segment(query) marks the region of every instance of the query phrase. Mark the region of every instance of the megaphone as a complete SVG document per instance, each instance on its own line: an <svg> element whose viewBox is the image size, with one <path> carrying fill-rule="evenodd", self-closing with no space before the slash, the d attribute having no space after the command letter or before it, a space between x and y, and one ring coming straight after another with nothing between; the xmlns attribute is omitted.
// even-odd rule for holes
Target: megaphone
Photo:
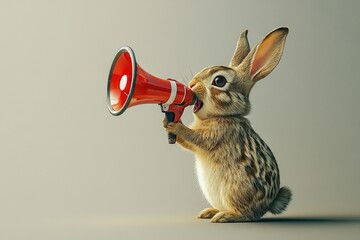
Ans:
<svg viewBox="0 0 360 240"><path fill-rule="evenodd" d="M185 108L186 107L195 103L196 97L191 89L175 80L171 79L162 79L154 76L148 73L137 64L134 52L129 46L124 46L118 52L113 61L108 78L107 89L107 105L110 113L116 116L121 115L127 108L142 104L160 104L162 112L164 112L167 122L179 122ZM168 133L168 141L171 145L176 142L176 135Z"/></svg>

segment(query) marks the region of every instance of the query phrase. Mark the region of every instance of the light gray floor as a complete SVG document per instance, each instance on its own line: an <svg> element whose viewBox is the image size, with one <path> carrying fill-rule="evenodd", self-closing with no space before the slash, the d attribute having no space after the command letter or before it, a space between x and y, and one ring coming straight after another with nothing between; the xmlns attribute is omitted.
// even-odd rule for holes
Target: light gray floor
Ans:
<svg viewBox="0 0 360 240"><path fill-rule="evenodd" d="M272 218L264 218L261 222L249 223L212 224L205 220L195 220L191 214L187 215L140 216L102 216L47 218L21 219L9 228L1 231L0 235L1 239L34 239L41 240L50 239L54 240L61 239L85 239L89 240L104 239L110 240L114 239L165 239L266 239L270 240L283 239L359 239L360 233L360 217L315 216L291 217L291 216Z"/></svg>

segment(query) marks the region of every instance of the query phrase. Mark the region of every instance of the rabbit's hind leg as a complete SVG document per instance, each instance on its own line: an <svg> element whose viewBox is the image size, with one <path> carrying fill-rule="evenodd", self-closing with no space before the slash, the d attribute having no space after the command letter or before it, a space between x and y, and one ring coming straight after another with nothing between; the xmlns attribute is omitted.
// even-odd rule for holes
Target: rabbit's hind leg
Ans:
<svg viewBox="0 0 360 240"><path fill-rule="evenodd" d="M197 218L206 219L210 219L220 211L214 208L207 208L203 210L198 214Z"/></svg>
<svg viewBox="0 0 360 240"><path fill-rule="evenodd" d="M230 211L221 211L216 214L211 218L211 222L214 223L219 223L236 222L245 222L250 220L239 213L237 213Z"/></svg>

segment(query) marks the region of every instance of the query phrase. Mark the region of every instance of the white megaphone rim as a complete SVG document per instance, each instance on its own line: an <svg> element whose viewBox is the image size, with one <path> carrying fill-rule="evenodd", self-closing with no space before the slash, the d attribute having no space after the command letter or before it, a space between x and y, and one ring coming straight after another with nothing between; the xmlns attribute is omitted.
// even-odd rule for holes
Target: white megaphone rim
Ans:
<svg viewBox="0 0 360 240"><path fill-rule="evenodd" d="M107 88L107 105L109 110L111 114L117 116L123 113L127 108L132 98L136 84L137 68L136 60L134 52L129 46L125 45L126 46L121 47L119 51L116 55L113 61L110 71L108 79ZM118 59L124 52L128 52L130 56L131 60L132 68L132 72L130 90L129 94L124 105L118 110L114 110L111 104L110 93L110 89L112 73L116 64Z"/></svg>

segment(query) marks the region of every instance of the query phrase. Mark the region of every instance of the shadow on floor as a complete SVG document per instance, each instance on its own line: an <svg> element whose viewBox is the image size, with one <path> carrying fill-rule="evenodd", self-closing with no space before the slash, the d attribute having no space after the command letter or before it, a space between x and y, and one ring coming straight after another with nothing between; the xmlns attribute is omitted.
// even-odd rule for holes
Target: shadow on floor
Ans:
<svg viewBox="0 0 360 240"><path fill-rule="evenodd" d="M282 217L264 218L259 220L258 223L270 223L291 224L312 224L310 225L317 224L360 224L360 217L354 216L325 216L317 217L311 216L313 217Z"/></svg>

